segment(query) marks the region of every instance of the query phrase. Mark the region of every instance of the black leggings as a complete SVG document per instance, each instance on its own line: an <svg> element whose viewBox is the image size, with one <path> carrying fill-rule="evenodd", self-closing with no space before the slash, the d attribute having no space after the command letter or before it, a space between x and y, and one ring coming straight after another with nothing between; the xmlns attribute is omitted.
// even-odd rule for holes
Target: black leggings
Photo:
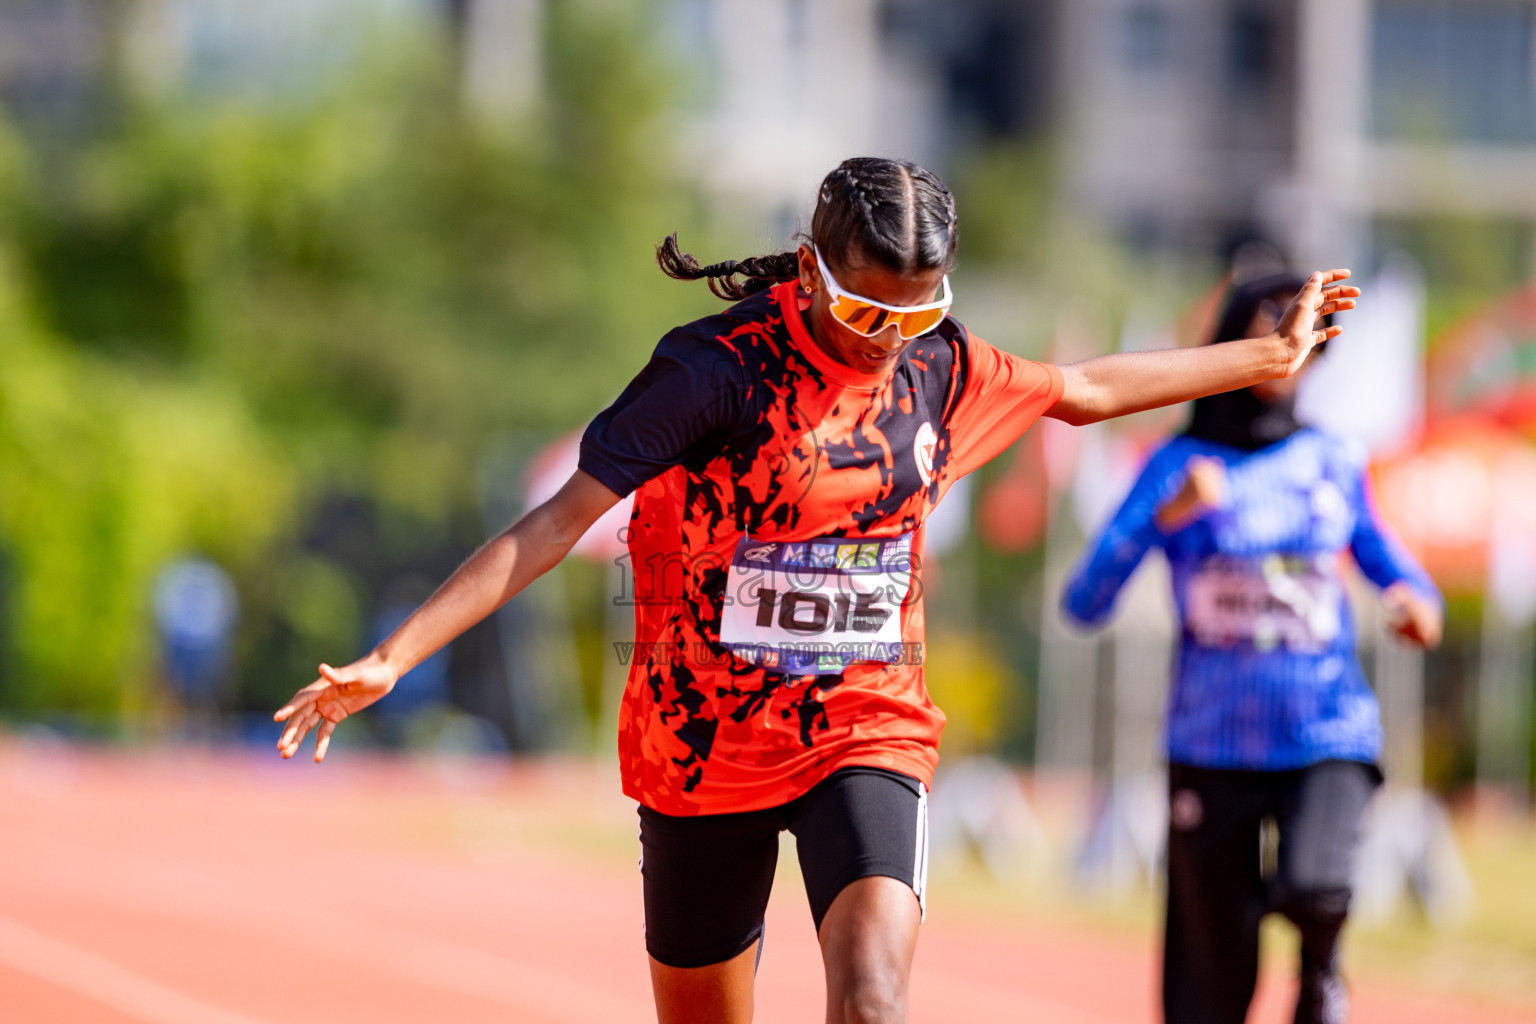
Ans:
<svg viewBox="0 0 1536 1024"><path fill-rule="evenodd" d="M1351 893L1351 877L1362 815L1381 775L1372 764L1328 760L1299 770L1275 772L1217 770L1170 764L1170 817L1163 999L1166 1024L1243 1024L1257 981L1260 921L1269 912L1281 912L1298 927L1302 939L1302 971L1332 968ZM1273 818L1280 838L1273 873L1265 878L1260 844L1264 819Z"/></svg>

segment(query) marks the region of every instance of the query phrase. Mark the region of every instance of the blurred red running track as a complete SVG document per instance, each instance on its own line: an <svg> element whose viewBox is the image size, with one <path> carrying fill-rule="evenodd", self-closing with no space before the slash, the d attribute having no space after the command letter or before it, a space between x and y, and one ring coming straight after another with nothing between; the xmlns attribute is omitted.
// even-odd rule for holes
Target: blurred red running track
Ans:
<svg viewBox="0 0 1536 1024"><path fill-rule="evenodd" d="M448 772L341 751L324 767L248 754L101 753L48 744L10 742L0 747L0 1018L20 1024L148 1022L152 1024L248 1024L424 1021L601 1024L652 1020L634 860L608 838L632 816L609 769L583 764L484 765ZM913 981L913 1022L1043 1021L1052 1024L1143 1024L1153 1021L1154 946L1080 932L950 918L939 905L924 928ZM773 901L758 991L758 1021L821 1020L822 983L814 936L795 879L784 878ZM1514 1024L1533 1015L1362 984L1357 992L1355 1024ZM1287 1019L1283 986L1267 986L1254 1017L1268 1024Z"/></svg>

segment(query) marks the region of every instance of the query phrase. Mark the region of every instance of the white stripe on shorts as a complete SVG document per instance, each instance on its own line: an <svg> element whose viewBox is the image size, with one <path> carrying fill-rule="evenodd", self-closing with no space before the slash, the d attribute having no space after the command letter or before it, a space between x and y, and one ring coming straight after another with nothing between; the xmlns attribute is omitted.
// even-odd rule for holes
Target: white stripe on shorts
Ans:
<svg viewBox="0 0 1536 1024"><path fill-rule="evenodd" d="M920 905L920 920L926 920L926 883L928 867L929 841L928 814L928 790L919 782L919 804L917 809L914 863L912 886Z"/></svg>

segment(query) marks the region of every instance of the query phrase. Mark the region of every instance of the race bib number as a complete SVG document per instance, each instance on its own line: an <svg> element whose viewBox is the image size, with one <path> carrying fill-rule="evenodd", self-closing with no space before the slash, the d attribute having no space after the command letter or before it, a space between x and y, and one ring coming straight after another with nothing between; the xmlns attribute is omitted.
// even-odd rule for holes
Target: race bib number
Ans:
<svg viewBox="0 0 1536 1024"><path fill-rule="evenodd" d="M1189 580L1186 595L1186 628L1203 647L1227 647L1248 643L1263 651L1283 646L1292 650L1313 651L1324 649L1338 637L1341 629L1342 589L1327 559L1273 556L1257 560L1218 556L1208 559Z"/></svg>
<svg viewBox="0 0 1536 1024"><path fill-rule="evenodd" d="M901 607L913 591L912 534L882 539L832 538L802 542L763 541L744 536L731 560L730 598L722 614L721 642L737 656L756 665L796 674L831 674L861 660L890 663L915 660L901 636Z"/></svg>

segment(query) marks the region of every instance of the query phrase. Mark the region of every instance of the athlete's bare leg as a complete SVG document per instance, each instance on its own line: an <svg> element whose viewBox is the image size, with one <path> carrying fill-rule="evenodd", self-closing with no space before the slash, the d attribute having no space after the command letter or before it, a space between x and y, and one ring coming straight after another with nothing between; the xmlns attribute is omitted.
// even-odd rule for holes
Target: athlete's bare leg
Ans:
<svg viewBox="0 0 1536 1024"><path fill-rule="evenodd" d="M903 1024L907 1019L908 982L920 921L920 906L908 884L878 875L857 880L842 890L831 905L818 932L827 976L827 1024ZM753 988L758 950L756 945L729 961L701 968L673 968L650 959L652 984L660 1024L749 1024L754 1010Z"/></svg>
<svg viewBox="0 0 1536 1024"><path fill-rule="evenodd" d="M659 1024L750 1024L754 1011L753 987L759 946L755 945L733 959L701 968L678 968L666 966L651 957L650 970Z"/></svg>
<svg viewBox="0 0 1536 1024"><path fill-rule="evenodd" d="M839 892L824 918L819 931L827 983L827 1024L906 1024L908 985L921 917L920 904L909 885L890 877L874 876L857 880Z"/></svg>

